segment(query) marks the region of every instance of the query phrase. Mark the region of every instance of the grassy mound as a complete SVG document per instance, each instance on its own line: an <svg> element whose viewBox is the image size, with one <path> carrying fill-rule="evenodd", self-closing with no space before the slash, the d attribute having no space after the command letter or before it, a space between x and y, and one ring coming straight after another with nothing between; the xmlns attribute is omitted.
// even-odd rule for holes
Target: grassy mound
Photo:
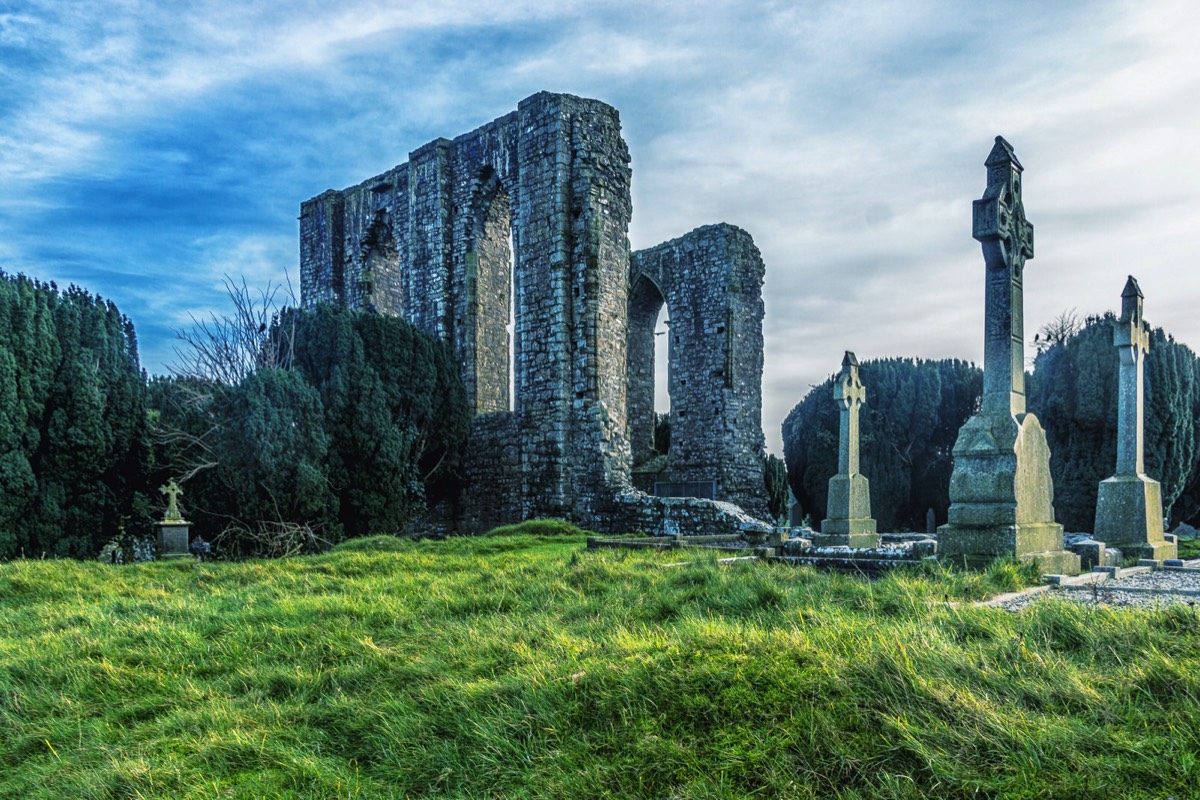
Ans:
<svg viewBox="0 0 1200 800"><path fill-rule="evenodd" d="M1186 797L1200 779L1200 617L1187 605L1137 613L1048 602L1018 614L951 603L1016 588L1032 577L1011 563L978 574L932 568L873 581L755 562L719 566L713 553L582 551L582 536L555 532L415 542L376 536L311 559L223 564L165 563L121 567L61 561L0 564L0 797L297 797L681 797Z"/></svg>

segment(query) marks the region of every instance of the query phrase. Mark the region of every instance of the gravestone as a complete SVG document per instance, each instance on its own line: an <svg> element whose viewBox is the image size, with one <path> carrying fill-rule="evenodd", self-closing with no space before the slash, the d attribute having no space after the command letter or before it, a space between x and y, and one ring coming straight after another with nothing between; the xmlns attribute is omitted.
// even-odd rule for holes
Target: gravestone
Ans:
<svg viewBox="0 0 1200 800"><path fill-rule="evenodd" d="M160 559L190 558L191 554L189 550L189 534L190 522L182 518L178 504L178 497L184 492L172 478L166 485L160 488L160 492L168 497L168 505L163 519L156 524L156 555Z"/></svg>
<svg viewBox="0 0 1200 800"><path fill-rule="evenodd" d="M853 352L846 351L839 376L834 384L833 396L840 412L839 454L838 473L829 480L827 508L828 518L821 522L821 532L813 537L814 546L846 546L858 548L878 547L880 539L876 531L876 522L871 516L868 480L859 472L859 410L866 400L866 392L858 374L859 365Z"/></svg>
<svg viewBox="0 0 1200 800"><path fill-rule="evenodd" d="M804 523L804 513L802 507L798 501L793 500L790 504L788 510L788 519L789 527L796 528L802 527Z"/></svg>
<svg viewBox="0 0 1200 800"><path fill-rule="evenodd" d="M1027 413L1024 382L1023 274L1026 261L1033 258L1033 226L1025 218L1021 185L1023 168L1009 143L998 136L986 161L987 183L984 196L973 203L973 237L981 243L985 264L985 323L984 386L981 412L971 417L960 430L953 452L948 523L939 529L939 550L943 557L979 566L1001 556L1013 556L1023 561L1035 561L1043 572L1077 573L1080 565L1079 556L1063 549L1062 527L1054 522L1053 491L1045 433L1035 415Z"/></svg>
<svg viewBox="0 0 1200 800"><path fill-rule="evenodd" d="M1144 361L1149 348L1149 330L1143 319L1143 295L1135 279L1130 276L1122 294L1122 313L1114 331L1114 345L1119 352L1118 427L1116 474L1100 483L1093 538L1139 557L1158 560L1177 558L1177 545L1164 540L1161 485L1144 474Z"/></svg>

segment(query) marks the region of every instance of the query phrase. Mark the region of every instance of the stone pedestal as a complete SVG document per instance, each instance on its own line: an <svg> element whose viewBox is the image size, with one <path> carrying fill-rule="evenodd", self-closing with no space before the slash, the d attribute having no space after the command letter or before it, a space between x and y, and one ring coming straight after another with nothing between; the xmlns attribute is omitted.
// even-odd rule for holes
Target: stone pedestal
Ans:
<svg viewBox="0 0 1200 800"><path fill-rule="evenodd" d="M156 524L156 557L161 560L192 557L189 548L190 541L189 536L190 523L183 520L178 521L162 521Z"/></svg>
<svg viewBox="0 0 1200 800"><path fill-rule="evenodd" d="M1054 522L1053 487L1049 469L1049 452L1044 431L1035 415L1023 414L1020 419L1009 415L971 417L960 431L954 450L954 468L951 479L948 524L938 529L939 553L943 559L978 567L1000 557L1012 556L1021 561L1035 561L1043 573L1077 573L1081 569L1079 556L1063 549L1063 528Z"/></svg>
<svg viewBox="0 0 1200 800"><path fill-rule="evenodd" d="M1163 532L1161 485L1144 475L1110 477L1100 483L1093 537L1111 546L1119 548L1124 554L1144 559L1163 560L1177 558L1177 545L1165 540Z"/></svg>
<svg viewBox="0 0 1200 800"><path fill-rule="evenodd" d="M861 474L843 475L839 474L832 477L829 482L827 509L830 517L822 521L819 533L813 536L814 547L847 546L857 548L878 548L880 540L876 528L876 521L871 517L868 480Z"/></svg>

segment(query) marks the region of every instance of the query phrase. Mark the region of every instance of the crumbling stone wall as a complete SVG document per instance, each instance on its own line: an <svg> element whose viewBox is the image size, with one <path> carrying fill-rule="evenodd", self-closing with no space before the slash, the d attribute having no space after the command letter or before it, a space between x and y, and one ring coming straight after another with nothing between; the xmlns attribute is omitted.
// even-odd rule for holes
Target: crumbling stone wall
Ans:
<svg viewBox="0 0 1200 800"><path fill-rule="evenodd" d="M467 489L459 522L466 530L538 516L560 516L603 528L621 497L629 497L631 460L627 407L630 265L627 231L631 213L629 157L616 110L598 101L542 92L521 102L516 111L452 140L437 139L411 153L407 162L347 190L329 191L302 204L300 226L302 304L328 302L403 316L418 327L451 343L460 362L474 419ZM715 409L738 427L759 424L759 409L741 411L752 395L737 390L736 381L761 379L761 262L747 234L724 226L676 241L692 255L711 260L710 269L695 271L697 281L718 277L711 290L680 291L678 303L698 303L705 321L749 309L748 326L758 325L757 337L726 318L728 347L712 359L747 359L748 369L735 368ZM718 455L680 456L678 474L704 473L746 442L756 459L762 448L761 430L756 440L729 441ZM719 471L730 497L752 497L741 452ZM744 288L759 304L729 303ZM733 258L739 264L722 273L720 258ZM513 307L511 354L508 333L510 300ZM516 385L509 386L510 357ZM694 364L710 368L707 355Z"/></svg>
<svg viewBox="0 0 1200 800"><path fill-rule="evenodd" d="M763 366L763 303L761 290L765 271L761 256L748 233L729 224L701 227L680 238L632 254L628 345L630 438L635 464L653 455L654 401L654 326L662 304L668 308L668 389L671 400L671 439L668 464L659 481L716 483L716 500L732 502L761 516L767 514L762 467L761 381Z"/></svg>

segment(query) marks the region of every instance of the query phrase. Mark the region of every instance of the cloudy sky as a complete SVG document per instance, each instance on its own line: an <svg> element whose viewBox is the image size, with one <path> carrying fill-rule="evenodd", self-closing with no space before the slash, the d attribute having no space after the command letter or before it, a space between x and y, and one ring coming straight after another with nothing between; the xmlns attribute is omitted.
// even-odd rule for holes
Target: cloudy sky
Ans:
<svg viewBox="0 0 1200 800"><path fill-rule="evenodd" d="M1025 211L1037 229L1036 255L1026 272L1026 336L1066 309L1084 316L1116 307L1128 273L1140 279L1149 320L1200 350L1200 95L1200 9L1193 1L1024 3L926 2L527 2L408 2L161 2L0 0L0 269L84 287L114 300L135 322L147 371L162 374L173 359L173 331L225 305L222 275L244 276L252 286L297 277L298 203L328 188L343 188L406 160L408 152L438 136L454 137L504 114L540 89L598 98L618 107L634 162L632 246L640 249L718 220L740 225L753 235L767 263L763 421L769 448L779 452L779 424L794 403L838 367L845 348L863 359L897 355L982 360L983 267L979 247L971 238L971 202L984 191L984 160L998 132L1011 141L1025 167Z"/></svg>

